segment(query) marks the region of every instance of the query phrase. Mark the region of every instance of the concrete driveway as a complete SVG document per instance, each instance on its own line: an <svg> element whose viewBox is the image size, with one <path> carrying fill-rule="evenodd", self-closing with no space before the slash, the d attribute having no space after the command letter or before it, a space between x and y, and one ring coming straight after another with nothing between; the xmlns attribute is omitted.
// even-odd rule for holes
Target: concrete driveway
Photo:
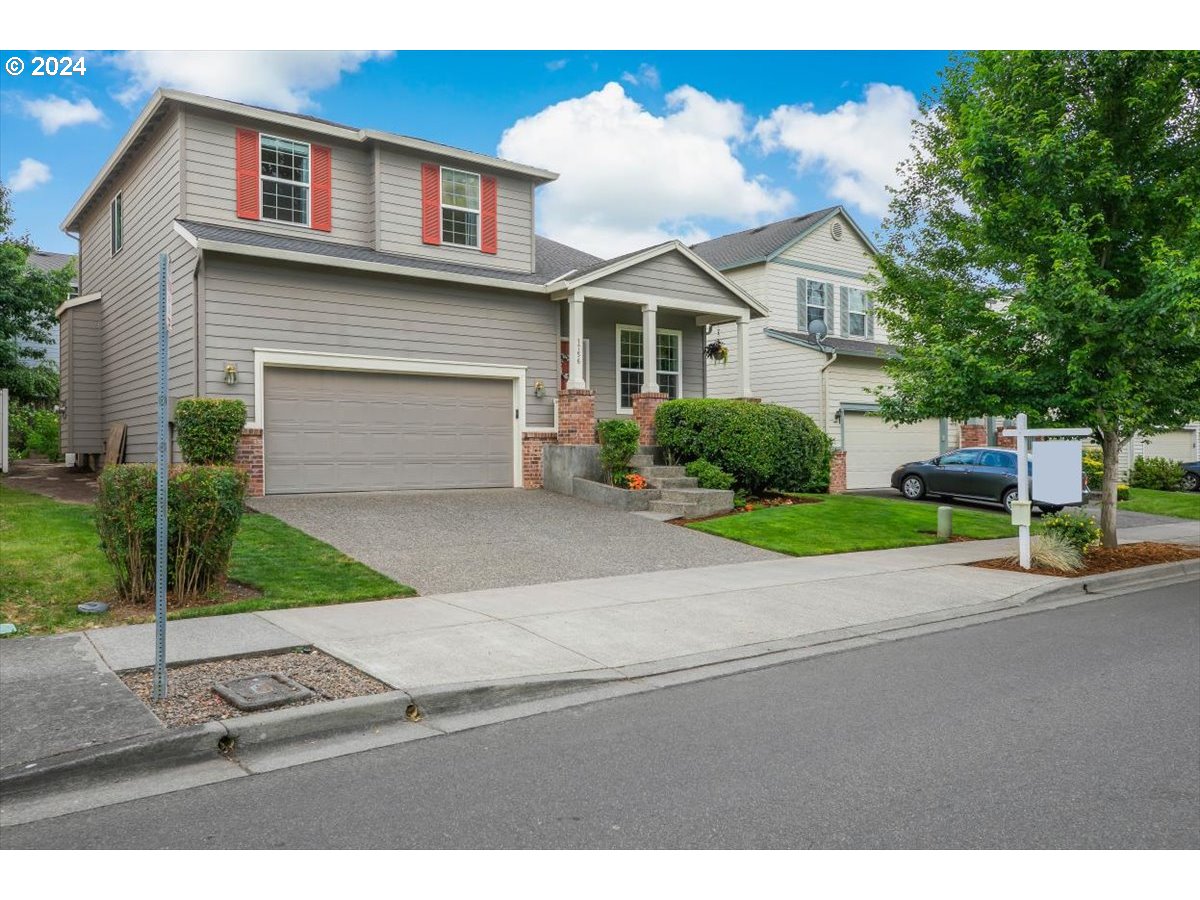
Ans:
<svg viewBox="0 0 1200 900"><path fill-rule="evenodd" d="M423 594L456 592L779 558L776 554L696 531L597 506L547 491L497 489L273 496L251 500L250 507L279 518Z"/></svg>

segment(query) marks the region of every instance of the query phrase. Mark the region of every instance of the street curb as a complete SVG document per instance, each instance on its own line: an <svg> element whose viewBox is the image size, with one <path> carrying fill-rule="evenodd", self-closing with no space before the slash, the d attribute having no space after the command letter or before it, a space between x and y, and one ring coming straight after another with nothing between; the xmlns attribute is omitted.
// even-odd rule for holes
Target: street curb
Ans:
<svg viewBox="0 0 1200 900"><path fill-rule="evenodd" d="M545 699L626 679L626 675L616 669L601 669L578 673L514 678L499 681L459 683L409 689L414 702L424 717L476 712L526 702Z"/></svg>
<svg viewBox="0 0 1200 900"><path fill-rule="evenodd" d="M1079 578L1063 578L1063 584L1040 585L1022 592L1010 598L1014 605L1022 605L1081 594L1096 595L1103 594L1119 589L1164 586L1185 580L1200 573L1200 559L1192 559L1130 569Z"/></svg>
<svg viewBox="0 0 1200 900"><path fill-rule="evenodd" d="M392 690L387 692L251 714L221 721L224 735L232 743L231 750L235 756L239 747L292 741L314 737L331 732L341 732L383 724L405 719L413 700L406 691Z"/></svg>

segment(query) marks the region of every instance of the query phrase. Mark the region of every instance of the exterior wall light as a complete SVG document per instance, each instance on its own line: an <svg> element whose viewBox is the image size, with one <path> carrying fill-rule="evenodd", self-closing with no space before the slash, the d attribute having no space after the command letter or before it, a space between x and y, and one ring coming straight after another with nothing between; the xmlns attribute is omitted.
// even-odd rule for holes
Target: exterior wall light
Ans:
<svg viewBox="0 0 1200 900"><path fill-rule="evenodd" d="M238 372L236 364L232 363L227 363L224 368L224 379L226 384L231 385L235 384L238 379Z"/></svg>
<svg viewBox="0 0 1200 900"><path fill-rule="evenodd" d="M539 379L534 383L534 396L539 399L545 397L545 386L543 381Z"/></svg>

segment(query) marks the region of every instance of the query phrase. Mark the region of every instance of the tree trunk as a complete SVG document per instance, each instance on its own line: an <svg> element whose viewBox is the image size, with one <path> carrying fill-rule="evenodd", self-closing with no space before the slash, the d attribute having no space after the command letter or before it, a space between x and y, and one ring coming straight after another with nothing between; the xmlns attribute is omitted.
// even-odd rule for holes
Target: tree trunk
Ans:
<svg viewBox="0 0 1200 900"><path fill-rule="evenodd" d="M1102 532L1102 545L1107 548L1114 548L1118 546L1116 518L1117 503L1118 468L1121 442L1116 431L1107 430L1102 432L1103 456L1103 474L1101 496L1101 512L1100 525Z"/></svg>

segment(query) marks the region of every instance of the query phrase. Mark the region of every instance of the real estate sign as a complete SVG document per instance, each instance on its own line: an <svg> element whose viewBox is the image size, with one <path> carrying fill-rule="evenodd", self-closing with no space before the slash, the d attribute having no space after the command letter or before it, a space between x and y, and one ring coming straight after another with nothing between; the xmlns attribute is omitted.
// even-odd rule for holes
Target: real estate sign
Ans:
<svg viewBox="0 0 1200 900"><path fill-rule="evenodd" d="M1082 499L1082 442L1075 440L1040 440L1032 442L1032 499L1038 502L1059 505L1079 503Z"/></svg>

